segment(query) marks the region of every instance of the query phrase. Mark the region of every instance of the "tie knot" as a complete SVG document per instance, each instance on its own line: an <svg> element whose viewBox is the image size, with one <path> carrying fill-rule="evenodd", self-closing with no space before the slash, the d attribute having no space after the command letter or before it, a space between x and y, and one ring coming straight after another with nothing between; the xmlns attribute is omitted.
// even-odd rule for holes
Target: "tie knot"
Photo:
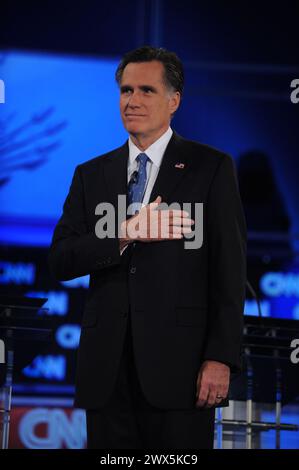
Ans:
<svg viewBox="0 0 299 470"><path fill-rule="evenodd" d="M145 167L146 164L149 159L149 157L144 153L140 153L136 158L136 160L141 164L139 165Z"/></svg>

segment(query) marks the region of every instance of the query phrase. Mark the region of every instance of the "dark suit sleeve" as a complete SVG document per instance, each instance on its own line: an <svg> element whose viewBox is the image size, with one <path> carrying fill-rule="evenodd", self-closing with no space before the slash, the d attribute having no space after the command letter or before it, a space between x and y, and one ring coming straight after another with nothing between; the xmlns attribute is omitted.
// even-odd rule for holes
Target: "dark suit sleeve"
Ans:
<svg viewBox="0 0 299 470"><path fill-rule="evenodd" d="M99 239L95 233L95 227L92 231L88 231L87 225L83 186L80 165L76 169L73 177L69 193L64 203L63 209L63 213L55 229L53 236L48 258L50 270L55 278L59 280L68 280L88 274L101 269L113 266L120 263L119 238L109 238Z"/></svg>
<svg viewBox="0 0 299 470"><path fill-rule="evenodd" d="M227 155L223 155L210 188L207 205L207 237L209 262L208 275L209 308L208 327L208 333L204 355L204 359L215 360L229 365L234 372L241 369L241 353L243 330L243 318L246 284L246 245L247 241L246 224L240 197L234 163L231 157Z"/></svg>

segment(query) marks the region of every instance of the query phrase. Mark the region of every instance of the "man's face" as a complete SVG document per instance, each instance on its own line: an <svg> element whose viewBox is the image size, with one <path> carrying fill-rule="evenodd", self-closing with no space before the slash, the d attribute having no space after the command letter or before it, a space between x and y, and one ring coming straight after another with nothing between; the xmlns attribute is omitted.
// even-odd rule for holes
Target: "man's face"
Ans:
<svg viewBox="0 0 299 470"><path fill-rule="evenodd" d="M130 63L124 69L120 86L121 93L120 98L120 105L121 117L125 128L131 134L148 138L154 138L159 135L168 128L170 122L171 114L175 112L180 103L180 94L169 90L166 86L163 80L164 67L162 63L158 61L150 61L152 62Z"/></svg>

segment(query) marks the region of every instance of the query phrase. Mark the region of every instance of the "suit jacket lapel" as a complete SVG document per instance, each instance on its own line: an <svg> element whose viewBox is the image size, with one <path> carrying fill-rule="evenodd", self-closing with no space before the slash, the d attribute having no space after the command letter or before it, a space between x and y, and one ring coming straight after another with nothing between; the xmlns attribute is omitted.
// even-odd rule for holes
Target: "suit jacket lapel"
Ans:
<svg viewBox="0 0 299 470"><path fill-rule="evenodd" d="M118 195L126 195L127 191L127 169L129 153L128 142L126 142L123 146L116 150L111 157L108 157L105 163L104 168L104 176L110 200L115 207L117 207Z"/></svg>
<svg viewBox="0 0 299 470"><path fill-rule="evenodd" d="M158 175L151 193L149 202L154 201L159 194L162 198L162 202L167 202L172 193L190 168L190 158L186 152L183 153L183 147L182 138L174 131L165 152L159 171ZM179 163L181 167L176 167Z"/></svg>

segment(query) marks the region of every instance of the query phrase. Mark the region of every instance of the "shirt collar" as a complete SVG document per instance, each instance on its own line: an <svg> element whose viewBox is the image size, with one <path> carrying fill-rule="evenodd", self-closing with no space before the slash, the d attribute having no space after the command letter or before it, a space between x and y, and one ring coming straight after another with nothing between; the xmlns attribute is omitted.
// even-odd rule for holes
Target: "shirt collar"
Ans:
<svg viewBox="0 0 299 470"><path fill-rule="evenodd" d="M172 129L169 127L165 133L145 150L142 152L133 142L129 137L129 161L131 166L136 159L136 157L141 153L146 153L146 154L154 164L155 166L160 167L164 153L173 133Z"/></svg>

